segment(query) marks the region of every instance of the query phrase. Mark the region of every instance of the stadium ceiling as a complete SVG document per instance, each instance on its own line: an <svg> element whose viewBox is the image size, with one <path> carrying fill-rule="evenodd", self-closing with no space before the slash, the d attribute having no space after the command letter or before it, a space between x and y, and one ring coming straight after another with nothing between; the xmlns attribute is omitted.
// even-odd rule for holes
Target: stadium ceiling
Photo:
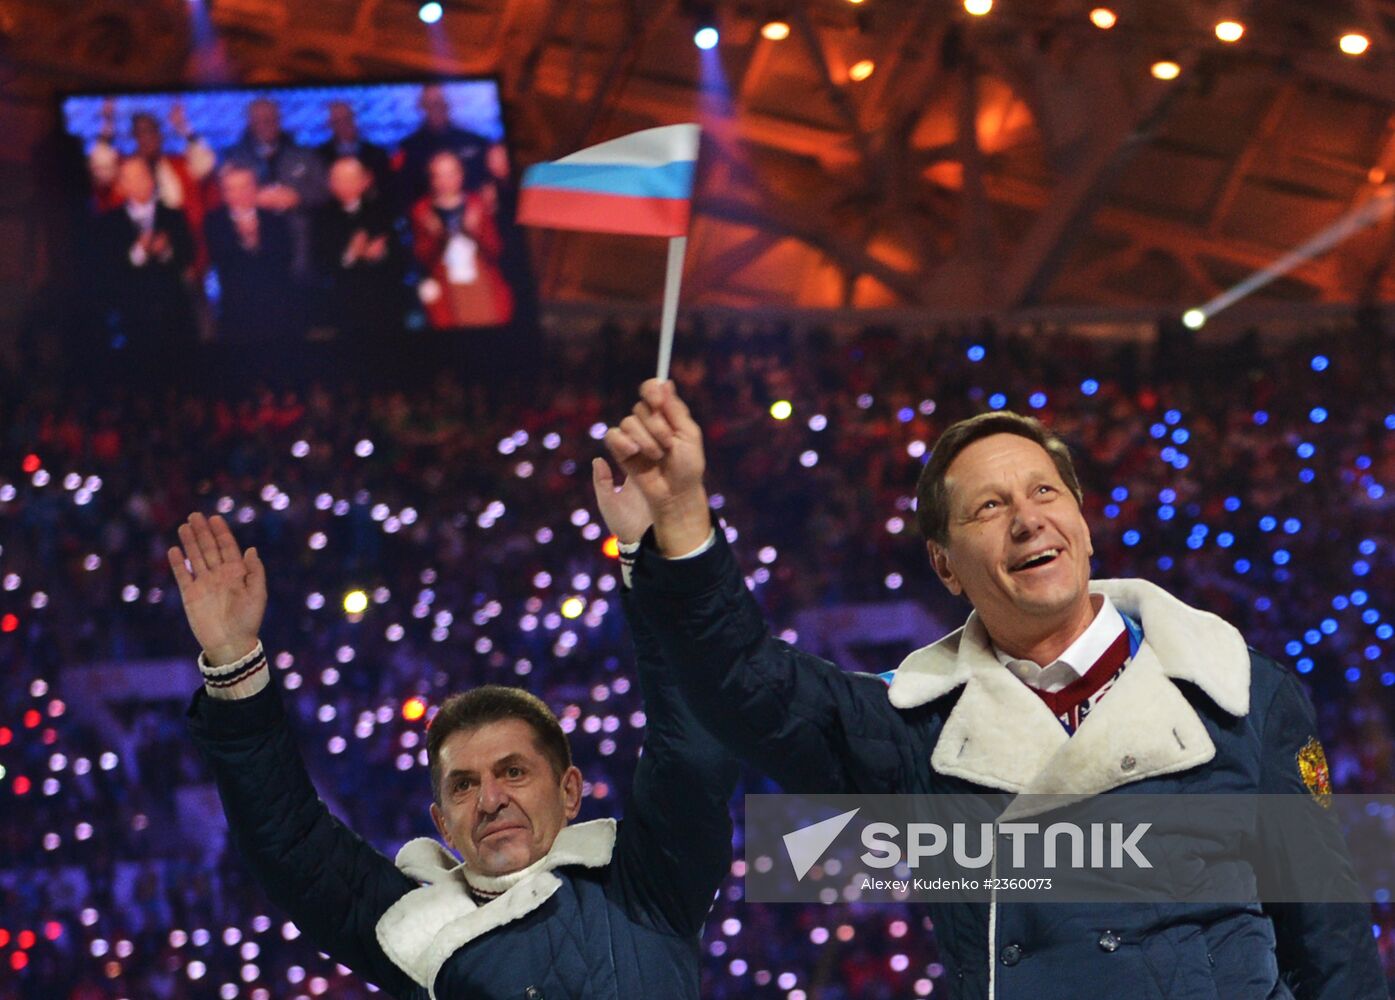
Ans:
<svg viewBox="0 0 1395 1000"><path fill-rule="evenodd" d="M0 41L12 74L5 89L391 78L429 74L498 74L504 85L516 155L523 165L639 128L696 119L706 130L685 290L687 302L835 307L927 306L975 310L1082 304L1132 306L1206 301L1377 194L1395 169L1395 0L1118 0L998 0L986 16L971 17L959 0L805 0L696 3L686 0L444 0L441 21L423 24L417 0L0 0ZM535 236L542 294L553 302L655 301L662 281L662 254L653 241L542 232ZM1395 224L1385 220L1264 289L1270 301L1356 303L1395 293ZM692 35L705 11L713 12L721 41L710 54L695 48ZM1337 38L1347 30L1364 32L1371 49L1357 58L1338 51ZM1227 45L1213 31L1223 15L1244 23L1244 38ZM1177 79L1158 81L1149 68L1162 58L1178 64ZM1107 31L1090 22L1095 6L1112 8L1118 22ZM767 40L760 29L773 18L789 24L788 38ZM865 59L873 65L865 80L851 69Z"/></svg>

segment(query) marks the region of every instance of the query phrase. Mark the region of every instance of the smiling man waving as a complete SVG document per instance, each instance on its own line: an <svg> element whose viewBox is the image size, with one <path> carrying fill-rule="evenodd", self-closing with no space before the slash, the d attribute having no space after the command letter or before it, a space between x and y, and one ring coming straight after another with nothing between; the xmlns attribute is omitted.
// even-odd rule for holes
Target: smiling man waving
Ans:
<svg viewBox="0 0 1395 1000"><path fill-rule="evenodd" d="M655 523L635 575L635 606L664 649L699 720L730 749L795 793L1037 793L1081 800L1108 793L1319 793L1309 775L1325 775L1312 708L1290 670L1249 649L1236 628L1141 579L1091 581L1091 538L1067 447L1035 420L1007 412L986 413L948 427L936 444L917 485L917 516L936 576L974 607L964 627L911 654L898 669L881 676L849 673L772 637L722 532L714 530L705 490L702 433L671 384L649 381L632 413L607 433L606 444L647 499ZM951 996L976 1000L1077 1000L1081 997L1372 1000L1386 994L1364 904L1261 903L1257 897L1232 904L1001 902L994 893L987 902L930 905ZM1223 845L1193 837L1173 859L1193 871L1228 866L1261 890L1289 869L1324 861L1343 871L1351 867L1335 823L1300 847L1266 830L1262 872L1228 856Z"/></svg>

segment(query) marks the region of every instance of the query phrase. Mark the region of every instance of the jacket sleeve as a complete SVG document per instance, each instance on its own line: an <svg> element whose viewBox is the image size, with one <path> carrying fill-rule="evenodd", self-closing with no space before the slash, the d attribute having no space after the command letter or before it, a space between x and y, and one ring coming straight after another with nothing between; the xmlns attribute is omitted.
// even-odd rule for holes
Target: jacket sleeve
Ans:
<svg viewBox="0 0 1395 1000"><path fill-rule="evenodd" d="M675 677L652 631L632 610L630 593L622 595L635 647L637 670L646 712L645 741L618 833L614 861L617 884L629 911L637 920L655 929L688 937L699 936L720 885L730 869L733 831L729 804L738 776L738 764L700 724L681 698Z"/></svg>
<svg viewBox="0 0 1395 1000"><path fill-rule="evenodd" d="M659 556L650 533L635 571L634 598L638 615L653 629L664 654L677 673L683 694L699 721L740 759L773 778L790 794L890 792L905 786L900 779L905 749L912 744L905 720L889 702L886 683L874 676L847 672L772 636L721 531L717 530L713 544L699 555L673 561Z"/></svg>
<svg viewBox="0 0 1395 1000"><path fill-rule="evenodd" d="M211 766L235 844L260 885L275 904L288 913L314 946L394 996L418 999L424 992L384 955L374 932L379 918L396 900L417 886L390 861L332 816L314 789L289 728L278 685L274 681L254 696L237 700L213 699L200 687L187 713L191 735Z"/></svg>
<svg viewBox="0 0 1395 1000"><path fill-rule="evenodd" d="M1263 904L1274 923L1280 973L1291 985L1298 1000L1385 1000L1389 996L1372 932L1373 919L1370 905L1346 902L1279 902ZM1321 868L1323 881L1356 885L1350 856L1335 816L1314 801L1309 822L1293 822L1289 809L1284 811L1286 822L1267 824L1261 828L1262 865L1259 872L1261 899L1267 889L1282 898L1296 895L1281 886L1313 886L1315 873ZM1261 792L1309 797L1316 793L1305 784L1299 752L1320 754L1314 709L1292 673L1286 670L1264 720Z"/></svg>

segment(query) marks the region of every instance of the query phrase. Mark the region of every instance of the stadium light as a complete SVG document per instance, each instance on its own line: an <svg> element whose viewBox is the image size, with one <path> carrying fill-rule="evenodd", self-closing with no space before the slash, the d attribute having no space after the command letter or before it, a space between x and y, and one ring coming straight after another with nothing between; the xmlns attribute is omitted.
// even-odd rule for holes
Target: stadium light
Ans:
<svg viewBox="0 0 1395 1000"><path fill-rule="evenodd" d="M772 41L780 41L788 38L791 32L790 24L783 20L776 19L766 22L761 29L762 38Z"/></svg>
<svg viewBox="0 0 1395 1000"><path fill-rule="evenodd" d="M429 25L438 23L443 16L444 11L441 3L432 0L421 5L418 12L419 19L424 23Z"/></svg>
<svg viewBox="0 0 1395 1000"><path fill-rule="evenodd" d="M1098 7L1091 10L1089 17L1093 25L1102 30L1108 30L1113 28L1117 23L1117 16L1113 10L1105 7Z"/></svg>
<svg viewBox="0 0 1395 1000"><path fill-rule="evenodd" d="M700 49L706 51L715 48L719 42L720 38L717 28L710 25L703 25L694 33L694 44Z"/></svg>
<svg viewBox="0 0 1395 1000"><path fill-rule="evenodd" d="M1348 56L1359 56L1365 53L1370 45L1369 37L1360 32L1349 32L1342 35L1338 42L1340 50Z"/></svg>

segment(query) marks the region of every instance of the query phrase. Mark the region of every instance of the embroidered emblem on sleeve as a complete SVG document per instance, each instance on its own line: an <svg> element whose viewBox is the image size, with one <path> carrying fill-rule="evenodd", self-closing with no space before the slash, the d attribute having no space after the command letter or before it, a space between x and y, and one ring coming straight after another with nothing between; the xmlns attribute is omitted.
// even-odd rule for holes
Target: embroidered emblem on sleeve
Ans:
<svg viewBox="0 0 1395 1000"><path fill-rule="evenodd" d="M1330 808L1332 797L1330 773L1323 748L1315 737L1311 737L1297 753L1298 768L1303 782L1320 806Z"/></svg>

